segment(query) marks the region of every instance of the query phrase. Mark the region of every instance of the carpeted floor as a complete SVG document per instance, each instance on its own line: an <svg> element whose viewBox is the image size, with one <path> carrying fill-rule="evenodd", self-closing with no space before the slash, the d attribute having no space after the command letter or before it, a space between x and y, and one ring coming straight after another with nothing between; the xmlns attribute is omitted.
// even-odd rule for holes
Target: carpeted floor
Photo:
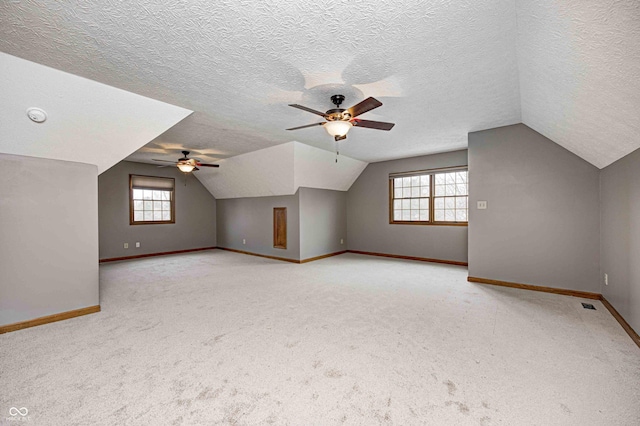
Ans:
<svg viewBox="0 0 640 426"><path fill-rule="evenodd" d="M10 423L9 407L28 407L30 425L289 424L293 425L374 424L489 425L640 425L640 351L599 301L594 312L583 309L578 298L467 283L467 268L347 254L302 265L297 265L217 250L101 265L101 313L0 335L0 423Z"/></svg>

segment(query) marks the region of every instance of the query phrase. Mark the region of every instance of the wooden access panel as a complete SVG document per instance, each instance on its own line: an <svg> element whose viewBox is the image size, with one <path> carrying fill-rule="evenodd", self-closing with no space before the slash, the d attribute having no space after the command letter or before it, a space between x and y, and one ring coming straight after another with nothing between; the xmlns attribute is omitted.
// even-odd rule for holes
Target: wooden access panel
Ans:
<svg viewBox="0 0 640 426"><path fill-rule="evenodd" d="M278 207L273 209L273 232L274 248L287 249L287 228L286 211L286 207Z"/></svg>

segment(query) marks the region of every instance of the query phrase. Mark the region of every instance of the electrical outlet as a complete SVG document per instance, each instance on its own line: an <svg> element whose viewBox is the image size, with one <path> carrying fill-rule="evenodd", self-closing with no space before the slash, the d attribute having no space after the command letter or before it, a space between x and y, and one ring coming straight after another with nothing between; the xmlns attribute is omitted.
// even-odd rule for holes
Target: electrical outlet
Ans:
<svg viewBox="0 0 640 426"><path fill-rule="evenodd" d="M344 240L342 239L340 239L340 243L341 245L344 244Z"/></svg>
<svg viewBox="0 0 640 426"><path fill-rule="evenodd" d="M486 201L477 201L477 209L487 209L488 207L488 202Z"/></svg>
<svg viewBox="0 0 640 426"><path fill-rule="evenodd" d="M128 249L129 246L128 243L124 243L124 249Z"/></svg>
<svg viewBox="0 0 640 426"><path fill-rule="evenodd" d="M241 240L243 241L243 245L247 244L246 243L246 239Z"/></svg>
<svg viewBox="0 0 640 426"><path fill-rule="evenodd" d="M604 276L604 281L605 285L606 285L610 284L608 282L608 274L605 273Z"/></svg>
<svg viewBox="0 0 640 426"><path fill-rule="evenodd" d="M140 242L136 242L136 248L139 248L140 246Z"/></svg>

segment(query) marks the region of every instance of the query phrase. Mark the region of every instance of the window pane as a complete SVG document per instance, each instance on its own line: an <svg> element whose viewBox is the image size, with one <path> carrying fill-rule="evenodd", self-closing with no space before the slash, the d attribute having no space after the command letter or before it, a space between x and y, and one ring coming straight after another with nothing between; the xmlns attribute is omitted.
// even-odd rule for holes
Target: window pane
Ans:
<svg viewBox="0 0 640 426"><path fill-rule="evenodd" d="M403 184L402 183L403 179L401 178L395 178L394 181L394 188L402 188Z"/></svg>
<svg viewBox="0 0 640 426"><path fill-rule="evenodd" d="M402 198L403 193L403 189L401 188L395 188L394 193L394 198Z"/></svg>
<svg viewBox="0 0 640 426"><path fill-rule="evenodd" d="M143 190L139 189L134 189L133 192L133 198L136 199L142 199L143 197Z"/></svg>
<svg viewBox="0 0 640 426"><path fill-rule="evenodd" d="M134 201L134 210L143 210L144 202L142 201Z"/></svg>
<svg viewBox="0 0 640 426"><path fill-rule="evenodd" d="M167 191L162 191L162 200L170 201L171 199L171 192Z"/></svg>
<svg viewBox="0 0 640 426"><path fill-rule="evenodd" d="M467 195L467 185L465 184L456 184L456 195Z"/></svg>
<svg viewBox="0 0 640 426"><path fill-rule="evenodd" d="M411 209L416 209L416 210L420 208L419 199L412 199L410 200L411 204Z"/></svg>
<svg viewBox="0 0 640 426"><path fill-rule="evenodd" d="M153 191L151 190L143 190L143 198L146 200L151 200L153 195Z"/></svg>
<svg viewBox="0 0 640 426"><path fill-rule="evenodd" d="M451 196L455 195L455 186L453 185L446 185L445 188L445 193L447 196Z"/></svg>
<svg viewBox="0 0 640 426"><path fill-rule="evenodd" d="M428 221L429 219L429 210L427 209L425 210L420 210L420 221Z"/></svg>
<svg viewBox="0 0 640 426"><path fill-rule="evenodd" d="M414 186L419 186L420 184L420 177L418 176L412 176L411 179L411 185Z"/></svg>
<svg viewBox="0 0 640 426"><path fill-rule="evenodd" d="M410 210L402 210L402 220L405 221L409 221L410 219Z"/></svg>
<svg viewBox="0 0 640 426"><path fill-rule="evenodd" d="M411 196L411 189L410 187L406 187L404 188L403 189L403 198L410 198Z"/></svg>
<svg viewBox="0 0 640 426"><path fill-rule="evenodd" d="M420 209L428 209L429 207L429 199L427 198L421 198L420 201L419 206L420 204Z"/></svg>
<svg viewBox="0 0 640 426"><path fill-rule="evenodd" d="M134 214L134 221L143 221L144 217L143 212L141 211L135 211Z"/></svg>
<svg viewBox="0 0 640 426"><path fill-rule="evenodd" d="M411 183L411 178L409 177L404 177L403 180L403 187L410 187Z"/></svg>
<svg viewBox="0 0 640 426"><path fill-rule="evenodd" d="M162 210L162 201L153 201L153 209L158 211Z"/></svg>
<svg viewBox="0 0 640 426"><path fill-rule="evenodd" d="M435 190L435 195L437 196L441 196L445 195L445 189L444 185L436 185Z"/></svg>
<svg viewBox="0 0 640 426"><path fill-rule="evenodd" d="M445 183L445 179L444 174L435 174L435 181L436 185L440 184L444 184Z"/></svg>
<svg viewBox="0 0 640 426"><path fill-rule="evenodd" d="M423 186L428 186L429 184L429 175L422 175L424 176L420 176L420 184Z"/></svg>
<svg viewBox="0 0 640 426"><path fill-rule="evenodd" d="M445 209L454 209L455 207L455 198L451 197L446 197L445 200Z"/></svg>
<svg viewBox="0 0 640 426"><path fill-rule="evenodd" d="M150 211L144 211L144 221L152 221L153 219L153 212L149 210Z"/></svg>
<svg viewBox="0 0 640 426"><path fill-rule="evenodd" d="M410 204L411 200L409 199L403 199L402 202L402 209L406 209L406 210L410 209Z"/></svg>
<svg viewBox="0 0 640 426"><path fill-rule="evenodd" d="M455 184L455 180L456 174L455 172L453 173L447 173L446 176L446 184Z"/></svg>
<svg viewBox="0 0 640 426"><path fill-rule="evenodd" d="M171 220L171 212L169 211L164 211L162 212L163 218L163 220Z"/></svg>
<svg viewBox="0 0 640 426"><path fill-rule="evenodd" d="M436 210L437 209L444 209L444 199L442 198L435 198L434 200Z"/></svg>
<svg viewBox="0 0 640 426"><path fill-rule="evenodd" d="M461 183L466 183L467 181L467 171L456 172L456 182Z"/></svg>
<svg viewBox="0 0 640 426"><path fill-rule="evenodd" d="M456 221L462 222L467 221L467 211L465 210L456 210L455 217L456 215Z"/></svg>
<svg viewBox="0 0 640 426"><path fill-rule="evenodd" d="M435 210L435 221L444 221L445 216L444 214L444 210Z"/></svg>
<svg viewBox="0 0 640 426"><path fill-rule="evenodd" d="M456 209L466 209L467 207L467 197L457 197L456 200Z"/></svg>
<svg viewBox="0 0 640 426"><path fill-rule="evenodd" d="M154 211L153 214L153 220L162 220L162 211Z"/></svg>
<svg viewBox="0 0 640 426"><path fill-rule="evenodd" d="M163 201L162 204L162 210L166 210L167 211L171 209L171 203L168 201Z"/></svg>
<svg viewBox="0 0 640 426"><path fill-rule="evenodd" d="M430 196L429 191L429 187L427 186L422 186L421 189L420 196L424 197L428 197Z"/></svg>
<svg viewBox="0 0 640 426"><path fill-rule="evenodd" d="M445 221L455 221L455 211L453 210L445 210Z"/></svg>
<svg viewBox="0 0 640 426"><path fill-rule="evenodd" d="M153 200L161 200L162 198L161 191L153 191Z"/></svg>
<svg viewBox="0 0 640 426"><path fill-rule="evenodd" d="M419 219L419 210L411 210L411 220L414 221L418 221Z"/></svg>
<svg viewBox="0 0 640 426"><path fill-rule="evenodd" d="M420 187L418 186L411 188L411 197L415 197L416 198L420 197Z"/></svg>
<svg viewBox="0 0 640 426"><path fill-rule="evenodd" d="M402 211L400 210L394 210L394 220L398 221L401 220L402 220Z"/></svg>
<svg viewBox="0 0 640 426"><path fill-rule="evenodd" d="M152 210L153 204L153 202L151 201L144 201L144 210Z"/></svg>
<svg viewBox="0 0 640 426"><path fill-rule="evenodd" d="M394 210L397 210L402 208L402 201L400 200L394 200L393 205Z"/></svg>

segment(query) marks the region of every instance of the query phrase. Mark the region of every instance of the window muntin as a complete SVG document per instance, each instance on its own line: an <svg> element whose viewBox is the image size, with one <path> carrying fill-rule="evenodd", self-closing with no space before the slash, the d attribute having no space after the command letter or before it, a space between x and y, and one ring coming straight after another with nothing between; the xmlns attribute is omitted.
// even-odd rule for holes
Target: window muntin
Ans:
<svg viewBox="0 0 640 426"><path fill-rule="evenodd" d="M174 192L174 179L133 175L130 175L130 224L146 224L175 223Z"/></svg>
<svg viewBox="0 0 640 426"><path fill-rule="evenodd" d="M390 223L411 224L453 224L466 225L468 221L468 172L465 167L438 171L430 171L394 174L390 176Z"/></svg>

